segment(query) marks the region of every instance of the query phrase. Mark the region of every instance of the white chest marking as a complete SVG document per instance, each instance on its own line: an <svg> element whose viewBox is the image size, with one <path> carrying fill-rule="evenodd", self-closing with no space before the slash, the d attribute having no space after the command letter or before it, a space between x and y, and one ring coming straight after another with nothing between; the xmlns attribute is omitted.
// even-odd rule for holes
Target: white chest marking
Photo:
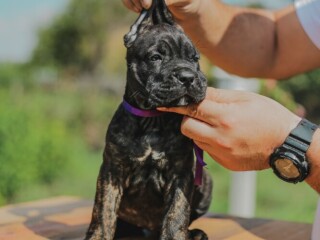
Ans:
<svg viewBox="0 0 320 240"><path fill-rule="evenodd" d="M146 150L144 154L142 155L144 156L138 157L135 159L141 162L145 161L150 155L154 160L161 160L165 159L165 154L164 152L160 152L153 150L152 149L150 145Z"/></svg>

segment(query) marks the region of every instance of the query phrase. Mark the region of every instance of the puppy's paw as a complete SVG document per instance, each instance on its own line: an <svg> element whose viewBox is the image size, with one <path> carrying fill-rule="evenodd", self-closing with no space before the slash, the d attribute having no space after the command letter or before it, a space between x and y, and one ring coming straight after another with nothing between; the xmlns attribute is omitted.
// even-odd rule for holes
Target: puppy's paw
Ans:
<svg viewBox="0 0 320 240"><path fill-rule="evenodd" d="M208 235L207 237L206 233L199 229L191 229L193 230L189 230L189 239L192 240L208 240Z"/></svg>

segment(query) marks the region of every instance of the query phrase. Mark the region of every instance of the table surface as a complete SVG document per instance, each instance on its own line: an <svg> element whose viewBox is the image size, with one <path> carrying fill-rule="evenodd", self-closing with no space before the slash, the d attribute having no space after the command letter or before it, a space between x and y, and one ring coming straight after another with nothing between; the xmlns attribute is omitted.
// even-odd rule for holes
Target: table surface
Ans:
<svg viewBox="0 0 320 240"><path fill-rule="evenodd" d="M71 197L57 197L55 198L47 199L26 203L11 205L0 208L0 240L39 240L50 239L59 240L65 239L74 240L83 239L91 217L92 201ZM219 216L215 215L210 217L204 217L199 219L192 224L190 228L199 228L205 231L208 235L209 239L216 240L226 239L231 240L256 240L260 239L277 240L305 240L310 239L312 225L310 224L289 222L254 218L252 219L238 218L227 216Z"/></svg>

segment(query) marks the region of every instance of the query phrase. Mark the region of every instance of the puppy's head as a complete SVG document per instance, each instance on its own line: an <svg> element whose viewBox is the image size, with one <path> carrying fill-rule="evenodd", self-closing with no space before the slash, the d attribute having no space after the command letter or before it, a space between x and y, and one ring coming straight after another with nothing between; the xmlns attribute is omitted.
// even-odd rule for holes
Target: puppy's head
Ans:
<svg viewBox="0 0 320 240"><path fill-rule="evenodd" d="M151 9L142 13L136 22L131 28L130 32L125 37L125 44L127 48L127 80L125 97L128 102L142 109L152 109L162 106L170 107L175 106L182 106L200 102L205 96L207 84L204 76L199 67L199 54L190 40L183 32L180 27L173 22L172 17L163 0L154 1Z"/></svg>

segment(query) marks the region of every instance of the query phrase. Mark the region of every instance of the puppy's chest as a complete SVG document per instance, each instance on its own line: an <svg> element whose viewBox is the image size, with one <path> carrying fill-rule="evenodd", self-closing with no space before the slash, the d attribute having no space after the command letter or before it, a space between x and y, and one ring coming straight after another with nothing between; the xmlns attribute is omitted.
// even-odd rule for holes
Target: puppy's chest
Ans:
<svg viewBox="0 0 320 240"><path fill-rule="evenodd" d="M162 169L168 164L168 155L164 149L160 150L161 149L154 149L149 143L145 142L145 143L141 145L143 146L137 154L133 154L130 158L131 162L139 166L149 165L152 166Z"/></svg>
<svg viewBox="0 0 320 240"><path fill-rule="evenodd" d="M163 169L170 165L179 165L179 162L172 161L175 159L179 159L183 160L188 152L188 148L192 148L192 141L181 134L180 129L181 118L174 115L164 116L153 118L142 118L132 116L120 108L115 115L115 116L109 127L107 135L107 146L109 145L110 154L119 159L124 164L127 166L138 167L154 167L159 169Z"/></svg>
<svg viewBox="0 0 320 240"><path fill-rule="evenodd" d="M158 135L157 132L147 134L135 139L134 150L127 152L128 162L125 161L124 164L130 169L127 169L134 172L137 171L143 171L145 170L150 172L155 171L169 173L172 171L179 172L179 170L183 164L186 164L188 153L192 147L189 142L183 137L179 135L175 136L173 133L172 135L168 134L168 138L162 135Z"/></svg>
<svg viewBox="0 0 320 240"><path fill-rule="evenodd" d="M142 149L140 149L139 154L134 154L129 158L129 162L124 166L126 174L125 182L125 186L131 189L130 192L135 191L139 189L146 189L147 187L161 191L165 184L166 180L170 174L169 170L170 166L168 155L167 151L162 151L158 149L154 149L150 144L144 143L147 145Z"/></svg>
<svg viewBox="0 0 320 240"><path fill-rule="evenodd" d="M111 164L121 169L125 178L125 186L133 190L142 189L147 187L160 192L164 185L176 175L180 174L188 169L192 171L193 163L193 146L192 141L181 134L180 129L181 118L178 118L173 115L165 116L155 119L143 119L129 115L120 108L116 114L114 119L109 126L107 137L107 151L110 158Z"/></svg>

